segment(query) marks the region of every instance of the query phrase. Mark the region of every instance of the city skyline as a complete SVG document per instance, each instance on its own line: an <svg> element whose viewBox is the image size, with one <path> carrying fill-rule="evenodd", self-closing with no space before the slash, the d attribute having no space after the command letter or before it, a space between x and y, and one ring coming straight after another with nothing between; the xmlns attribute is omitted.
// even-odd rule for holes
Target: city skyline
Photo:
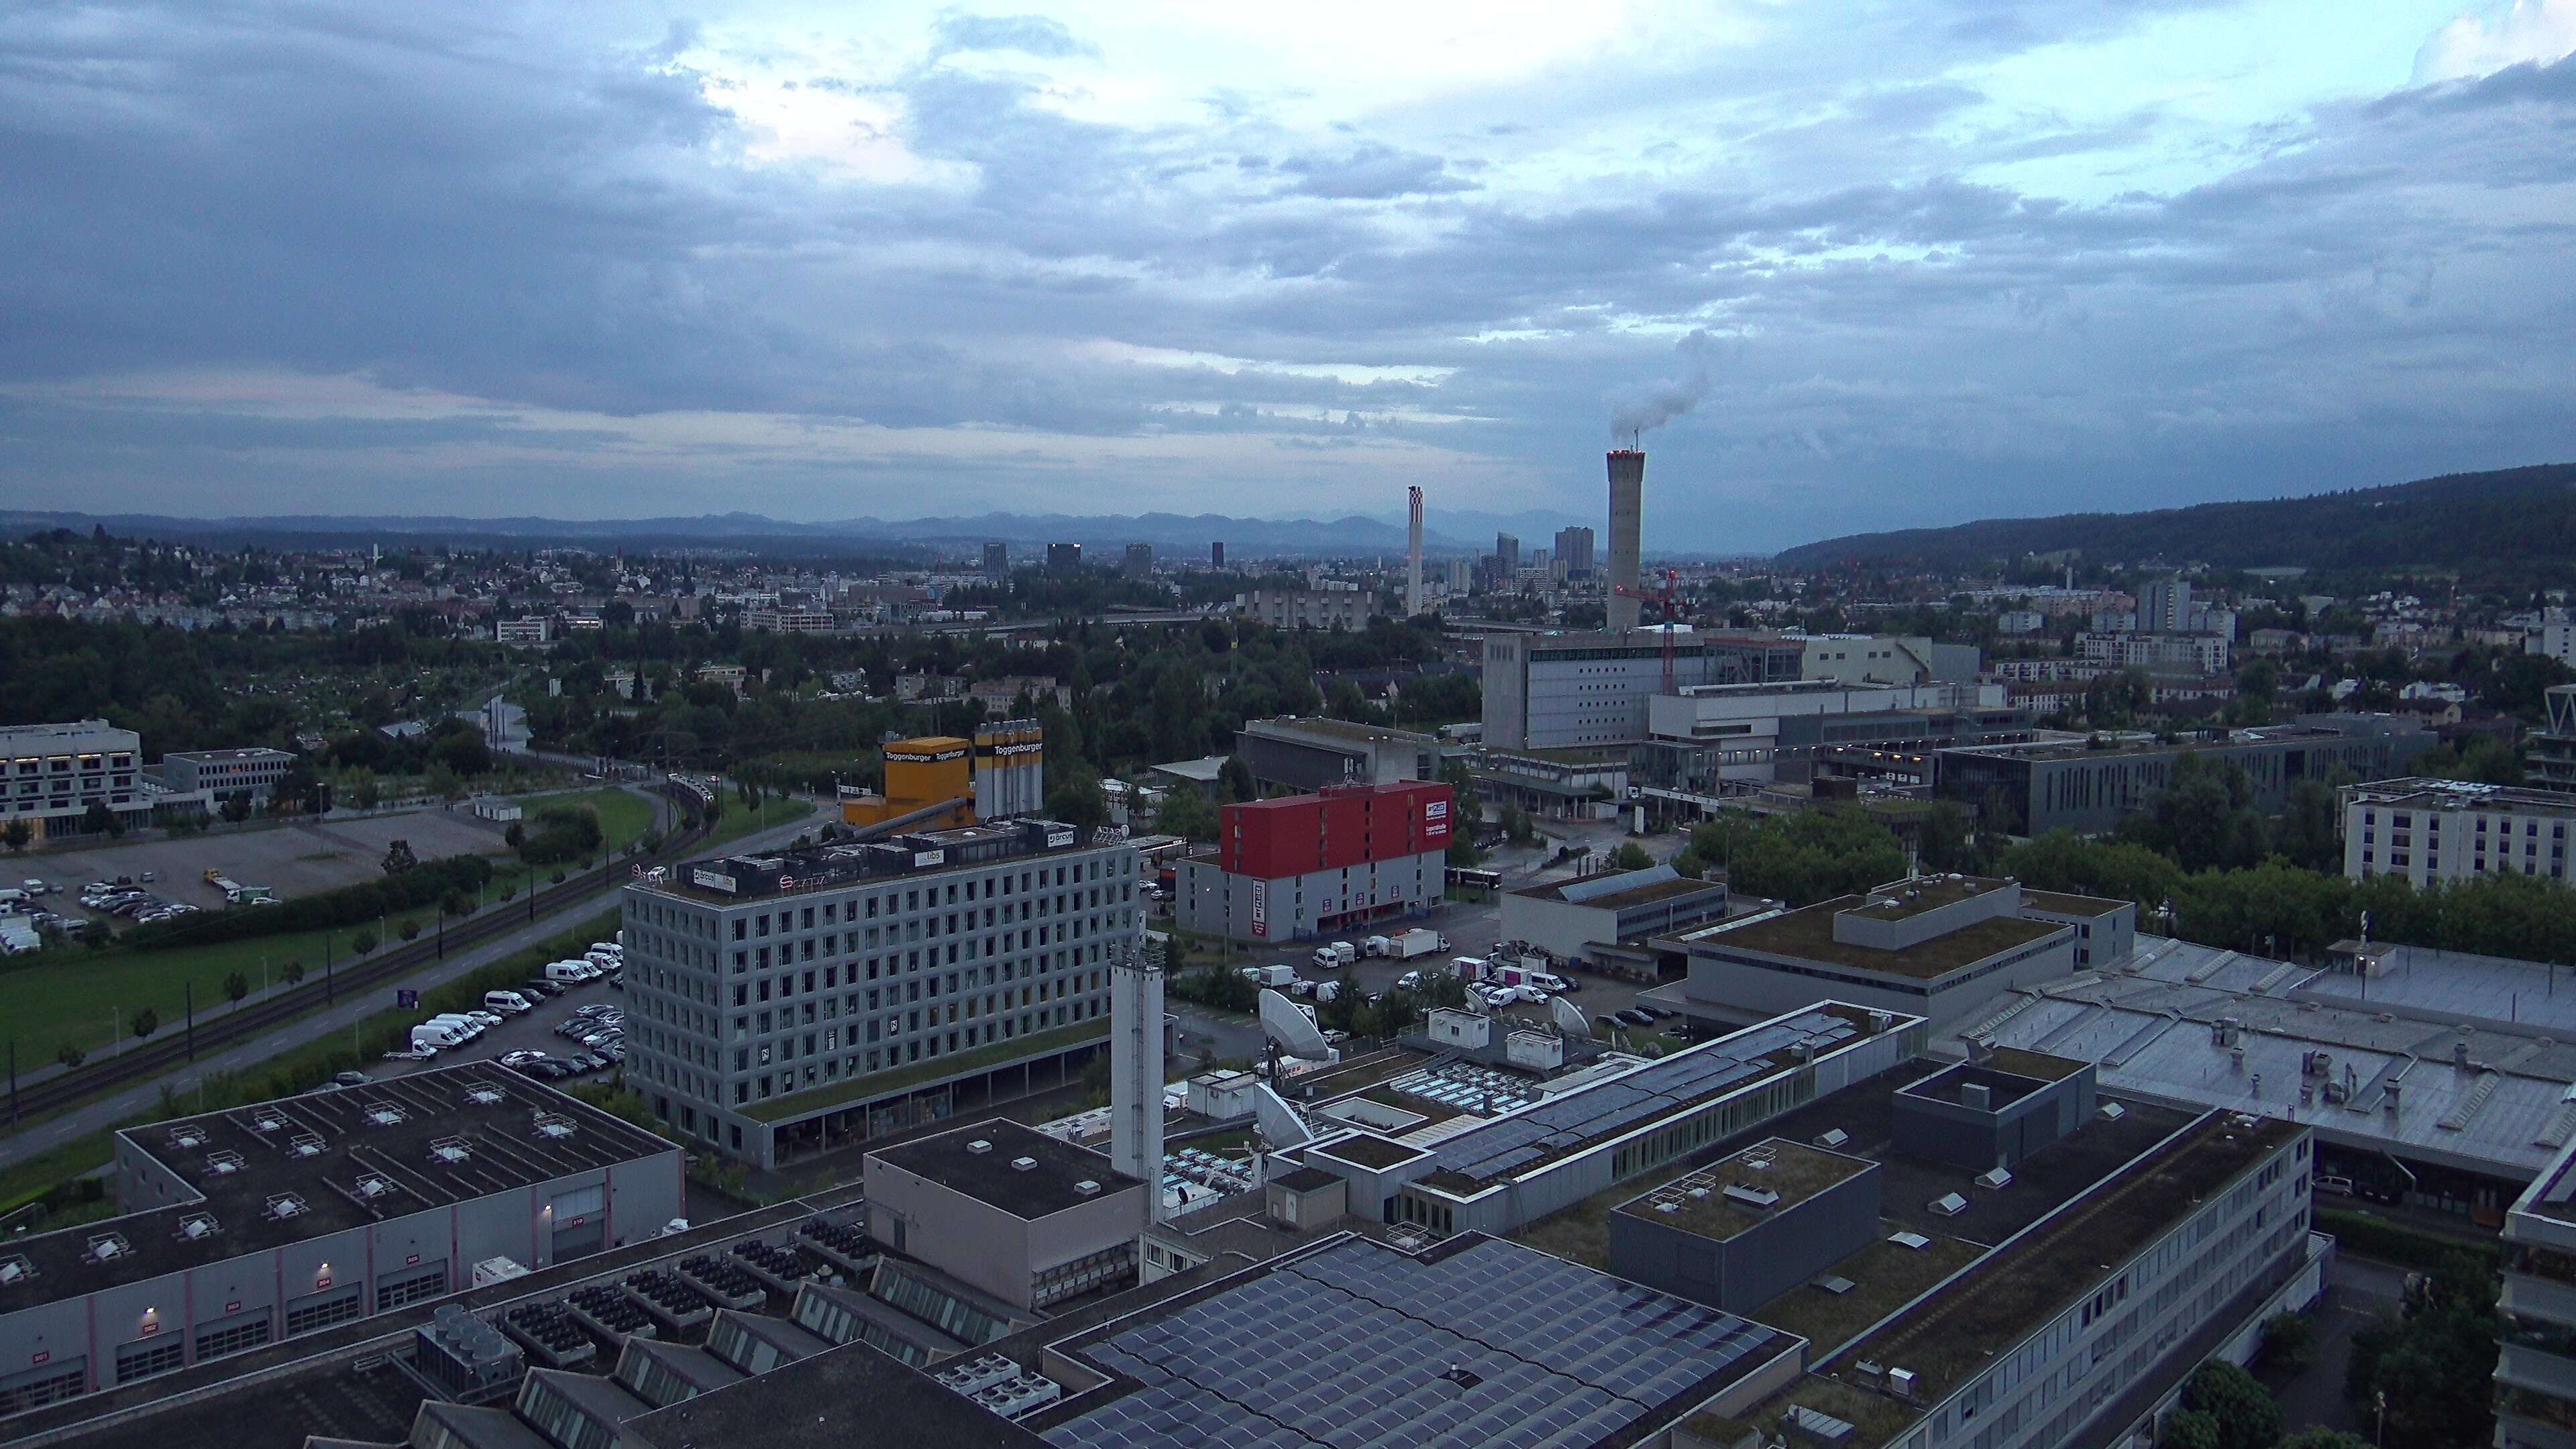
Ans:
<svg viewBox="0 0 2576 1449"><path fill-rule="evenodd" d="M215 516L302 513L616 518L746 511L799 521L1004 511L1399 517L1408 483L1443 508L1598 519L1613 420L1648 426L1647 547L1748 553L1863 529L2317 492L2566 457L2570 292L2561 128L2576 99L2576 2L2375 6L1879 6L1818 17L1747 7L1231 12L1064 5L1025 15L873 6L862 23L793 3L664 10L42 7L0 19L0 158L21 266L0 292L0 507Z"/></svg>

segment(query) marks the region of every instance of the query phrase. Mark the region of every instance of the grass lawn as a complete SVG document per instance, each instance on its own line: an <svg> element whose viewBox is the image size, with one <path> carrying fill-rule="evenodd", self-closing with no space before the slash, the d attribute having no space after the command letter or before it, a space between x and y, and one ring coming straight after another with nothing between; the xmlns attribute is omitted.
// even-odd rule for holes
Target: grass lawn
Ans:
<svg viewBox="0 0 2576 1449"><path fill-rule="evenodd" d="M74 1140L0 1170L0 1214L11 1211L43 1197L60 1184L112 1162L114 1149L110 1133L104 1130Z"/></svg>

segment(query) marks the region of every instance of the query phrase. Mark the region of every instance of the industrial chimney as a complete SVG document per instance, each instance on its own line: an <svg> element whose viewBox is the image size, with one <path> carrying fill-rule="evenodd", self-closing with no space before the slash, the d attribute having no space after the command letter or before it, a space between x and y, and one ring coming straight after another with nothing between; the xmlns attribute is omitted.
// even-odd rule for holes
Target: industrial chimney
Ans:
<svg viewBox="0 0 2576 1449"><path fill-rule="evenodd" d="M1609 493L1608 525L1609 593L1606 602L1606 627L1613 633L1637 628L1641 616L1639 599L1642 490L1645 456L1641 449L1615 449L1607 454Z"/></svg>
<svg viewBox="0 0 2576 1449"><path fill-rule="evenodd" d="M1408 572L1405 599L1406 617L1418 617L1423 611L1423 562L1424 496L1422 488L1417 485L1409 488Z"/></svg>
<svg viewBox="0 0 2576 1449"><path fill-rule="evenodd" d="M1159 963L1133 944L1112 961L1111 1116L1113 1167L1148 1184L1148 1212L1159 1218L1163 1174L1164 1052L1163 974Z"/></svg>

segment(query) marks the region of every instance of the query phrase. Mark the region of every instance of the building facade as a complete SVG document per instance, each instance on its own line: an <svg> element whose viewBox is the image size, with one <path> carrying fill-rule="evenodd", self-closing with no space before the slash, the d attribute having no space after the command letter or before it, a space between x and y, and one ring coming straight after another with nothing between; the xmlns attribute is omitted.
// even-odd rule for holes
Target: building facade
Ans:
<svg viewBox="0 0 2576 1449"><path fill-rule="evenodd" d="M988 582L1007 582L1010 575L1009 551L1007 543L1002 541L987 541L981 547L981 573Z"/></svg>
<svg viewBox="0 0 2576 1449"><path fill-rule="evenodd" d="M1234 608L1238 614L1274 628L1297 630L1365 630L1372 612L1373 595L1358 589L1253 589L1238 596Z"/></svg>
<svg viewBox="0 0 2576 1449"><path fill-rule="evenodd" d="M1574 526L1562 529L1555 535L1554 554L1556 567L1561 576L1572 581L1588 580L1594 574L1595 534L1590 527Z"/></svg>
<svg viewBox="0 0 2576 1449"><path fill-rule="evenodd" d="M1627 942L1689 929L1726 917L1729 894L1725 884L1682 877L1668 864L1640 870L1617 870L1505 892L1500 898L1499 921L1504 939L1527 942L1561 961L1585 961L1591 945Z"/></svg>
<svg viewBox="0 0 2576 1449"><path fill-rule="evenodd" d="M2545 693L2546 724L2530 732L2526 744L2526 777L2534 787L2563 792L2576 792L2576 683L2550 687Z"/></svg>
<svg viewBox="0 0 2576 1449"><path fill-rule="evenodd" d="M254 804L266 804L296 758L289 753L264 746L212 751L170 752L162 760L162 780L173 792L207 792L210 798L218 801L246 791Z"/></svg>
<svg viewBox="0 0 2576 1449"><path fill-rule="evenodd" d="M2341 791L2346 874L2354 880L2377 874L2401 874L2417 886L2509 872L2567 881L2569 833L2576 824L2576 798L2560 792L2509 788L2438 779L2409 778L2346 787Z"/></svg>
<svg viewBox="0 0 2576 1449"><path fill-rule="evenodd" d="M768 1167L832 1141L851 1142L948 1114L960 1102L1060 1080L1108 1036L1109 963L1138 942L1137 853L1125 843L1096 844L1068 825L1022 819L791 854L696 861L625 888L630 1082L680 1134Z"/></svg>
<svg viewBox="0 0 2576 1449"><path fill-rule="evenodd" d="M2576 1449L2576 1142L2571 1142L2510 1208L2504 1224L2503 1288L2498 1305L2504 1323L2494 1377L2496 1422L2494 1442L2501 1449Z"/></svg>
<svg viewBox="0 0 2576 1449"><path fill-rule="evenodd" d="M1443 783L1411 782L1327 789L1318 794L1225 805L1220 812L1219 843L1214 851L1182 859L1175 866L1175 919L1184 930L1255 942L1300 940L1423 912L1443 898L1446 854L1452 836L1453 792Z"/></svg>
<svg viewBox="0 0 2576 1449"><path fill-rule="evenodd" d="M2031 738L2030 710L2011 701L2004 684L1845 685L1829 678L1768 683L1688 687L1675 695L1657 696L1649 703L1649 737L1634 752L1642 779L1660 788L1714 797L1762 784L1810 779L1819 760L1838 748L1929 750L1953 745L2015 742Z"/></svg>
<svg viewBox="0 0 2576 1449"><path fill-rule="evenodd" d="M2340 769L2366 781L2398 776L2439 741L2409 716L2336 714L2304 716L2294 725L2234 731L2227 739L2169 743L2134 740L2097 747L2087 740L1942 748L1934 758L1933 793L1977 809L1998 809L1994 824L2008 833L2034 835L2061 828L2089 834L2111 829L2169 783L2177 763L2186 752L2242 767L2253 787L2255 809L2274 814L2286 805L2290 787L2302 779L2324 780Z"/></svg>
<svg viewBox="0 0 2576 1449"><path fill-rule="evenodd" d="M35 840L84 833L91 806L101 806L129 826L147 820L152 806L140 780L141 739L136 732L113 727L104 720L0 727L0 767L5 767L6 795L0 798L0 824L23 820L33 827Z"/></svg>
<svg viewBox="0 0 2576 1449"><path fill-rule="evenodd" d="M1287 716L1247 722L1237 735L1237 754L1245 761L1258 785L1304 793L1345 783L1384 784L1436 779L1442 758L1441 742L1436 735L1381 726L1362 725L1334 719Z"/></svg>
<svg viewBox="0 0 2576 1449"><path fill-rule="evenodd" d="M1623 633L1490 633L1484 637L1483 698L1484 743L1517 750L1633 744L1648 737L1650 701L1665 687L1665 649L1660 630L1634 630ZM1678 630L1672 648L1672 679L1677 687L1799 679L1806 646L1801 638L1771 635L1706 635Z"/></svg>

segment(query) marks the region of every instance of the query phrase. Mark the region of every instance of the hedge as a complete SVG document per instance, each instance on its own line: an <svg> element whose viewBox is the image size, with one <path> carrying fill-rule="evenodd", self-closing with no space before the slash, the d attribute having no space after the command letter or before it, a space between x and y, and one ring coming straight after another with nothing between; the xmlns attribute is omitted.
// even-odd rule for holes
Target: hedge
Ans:
<svg viewBox="0 0 2576 1449"><path fill-rule="evenodd" d="M128 944L143 949L207 945L268 935L333 929L365 923L409 910L433 906L452 894L474 894L491 880L494 867L480 855L460 855L421 863L404 872L336 890L292 899L278 905L239 906L219 912L199 912L139 927L128 935Z"/></svg>
<svg viewBox="0 0 2576 1449"><path fill-rule="evenodd" d="M2469 1254L2490 1271L2500 1271L2502 1255L2500 1246L2491 1242L2476 1242L2403 1225L2355 1211L2322 1208L2313 1215L2316 1228L2334 1235L2342 1248L2377 1259L2425 1270L2437 1269L2453 1254Z"/></svg>

